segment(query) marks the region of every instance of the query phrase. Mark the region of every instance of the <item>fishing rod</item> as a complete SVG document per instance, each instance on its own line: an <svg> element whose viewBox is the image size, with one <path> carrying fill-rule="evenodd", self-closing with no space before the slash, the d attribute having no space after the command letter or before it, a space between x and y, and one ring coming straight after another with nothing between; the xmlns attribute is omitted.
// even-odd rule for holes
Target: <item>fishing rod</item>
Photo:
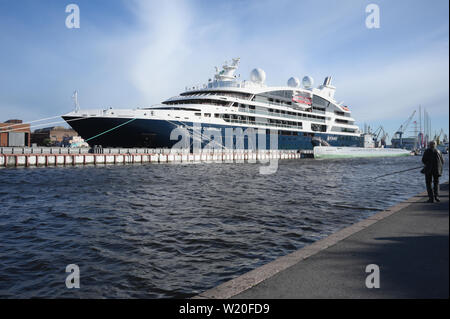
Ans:
<svg viewBox="0 0 450 319"><path fill-rule="evenodd" d="M392 175L405 172L421 168L423 168L423 166L418 167L411 168L404 170L390 173L383 175L373 178L374 179L376 179Z"/></svg>

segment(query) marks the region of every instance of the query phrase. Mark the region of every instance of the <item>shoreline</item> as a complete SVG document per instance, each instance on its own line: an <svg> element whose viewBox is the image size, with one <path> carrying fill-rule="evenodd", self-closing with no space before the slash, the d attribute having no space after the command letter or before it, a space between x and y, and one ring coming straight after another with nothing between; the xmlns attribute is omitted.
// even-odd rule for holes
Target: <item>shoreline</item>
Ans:
<svg viewBox="0 0 450 319"><path fill-rule="evenodd" d="M309 291L304 291L302 287L290 288L283 288L283 285L277 285L276 280L282 277L284 278L284 284L289 286L290 284L282 273L293 272L288 277L295 281L293 274L303 276L302 272L294 272L294 268L300 268L303 263L307 269L303 269L303 273L309 272L310 275L316 273L312 260L315 256L318 263L321 253L325 253L332 248L336 247L354 235L362 235L369 230L381 222L388 221L388 217L411 211L413 204L420 204L427 197L426 192L422 192L381 212L334 233L323 239L302 248L288 255L284 256L244 274L236 278L221 284L198 295L193 297L193 299L226 299L238 297L253 298L297 298L295 291L297 288L298 297L305 298L334 298L329 292L323 291L323 295L317 293L316 289ZM448 181L441 185L442 192L446 194L439 205L441 207L448 205ZM292 290L288 293L283 294L283 289ZM448 245L448 218L447 220L447 247ZM433 209L433 205L428 204L427 209ZM448 273L448 253L447 255L447 275ZM312 262L306 266L307 260ZM309 282L308 286L315 285ZM315 287L320 291L321 287ZM350 250L346 253L352 254ZM447 281L447 292L448 290L448 279ZM333 260L328 262L333 263Z"/></svg>

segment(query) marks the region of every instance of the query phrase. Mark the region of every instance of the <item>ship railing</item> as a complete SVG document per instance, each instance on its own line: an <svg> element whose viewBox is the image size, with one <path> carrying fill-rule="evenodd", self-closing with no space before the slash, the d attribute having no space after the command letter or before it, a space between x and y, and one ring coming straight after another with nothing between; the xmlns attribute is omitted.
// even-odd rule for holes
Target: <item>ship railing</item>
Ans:
<svg viewBox="0 0 450 319"><path fill-rule="evenodd" d="M319 109L317 109L317 108L313 106L312 109L313 112L311 113L324 114L326 113L326 111Z"/></svg>
<svg viewBox="0 0 450 319"><path fill-rule="evenodd" d="M278 113L274 112L269 112L252 110L244 108L239 108L238 110L239 112L256 114L270 116L280 117L293 119L298 120L307 120L316 122L325 123L325 119L320 119L308 117L306 116L299 116L287 114ZM315 113L310 113L313 114Z"/></svg>
<svg viewBox="0 0 450 319"><path fill-rule="evenodd" d="M298 129L302 129L302 128L301 124L300 126L276 123L272 123L258 122L241 120L231 119L224 119L225 121L229 123L242 124L246 124L271 127L289 128Z"/></svg>

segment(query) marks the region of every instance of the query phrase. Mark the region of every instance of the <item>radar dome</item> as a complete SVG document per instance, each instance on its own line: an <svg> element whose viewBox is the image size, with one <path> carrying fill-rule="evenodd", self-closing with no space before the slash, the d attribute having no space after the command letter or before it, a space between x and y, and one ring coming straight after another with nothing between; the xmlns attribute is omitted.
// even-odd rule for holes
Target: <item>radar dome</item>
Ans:
<svg viewBox="0 0 450 319"><path fill-rule="evenodd" d="M292 77L288 80L287 85L290 87L295 87L293 88L299 87L300 83L300 80L299 79L295 77Z"/></svg>
<svg viewBox="0 0 450 319"><path fill-rule="evenodd" d="M259 83L264 83L266 76L265 72L261 69L259 68L255 68L257 69L253 69L250 74L250 79L252 82Z"/></svg>
<svg viewBox="0 0 450 319"><path fill-rule="evenodd" d="M302 81L302 84L304 88L308 89L312 87L314 82L313 78L309 76L305 76Z"/></svg>

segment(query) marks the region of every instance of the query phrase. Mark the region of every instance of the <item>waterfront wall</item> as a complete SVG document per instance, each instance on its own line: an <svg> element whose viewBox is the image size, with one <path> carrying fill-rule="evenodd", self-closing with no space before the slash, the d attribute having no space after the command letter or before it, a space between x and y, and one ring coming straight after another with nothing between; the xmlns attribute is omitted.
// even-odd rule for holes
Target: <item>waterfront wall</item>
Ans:
<svg viewBox="0 0 450 319"><path fill-rule="evenodd" d="M6 149L0 149L0 167L10 167L51 166L63 166L111 164L132 164L155 163L178 163L221 162L225 163L267 161L273 159L297 159L312 156L312 152L305 151L299 152L295 150L246 151L230 150L215 152L204 151L200 153L178 153L168 149L103 149L101 154L93 153L89 153L89 149L47 148L20 148Z"/></svg>
<svg viewBox="0 0 450 319"><path fill-rule="evenodd" d="M83 154L94 153L96 149L90 148L78 148L56 147L0 147L0 154ZM101 154L130 154L128 153L137 154L168 154L172 152L171 149L134 148L100 148Z"/></svg>

